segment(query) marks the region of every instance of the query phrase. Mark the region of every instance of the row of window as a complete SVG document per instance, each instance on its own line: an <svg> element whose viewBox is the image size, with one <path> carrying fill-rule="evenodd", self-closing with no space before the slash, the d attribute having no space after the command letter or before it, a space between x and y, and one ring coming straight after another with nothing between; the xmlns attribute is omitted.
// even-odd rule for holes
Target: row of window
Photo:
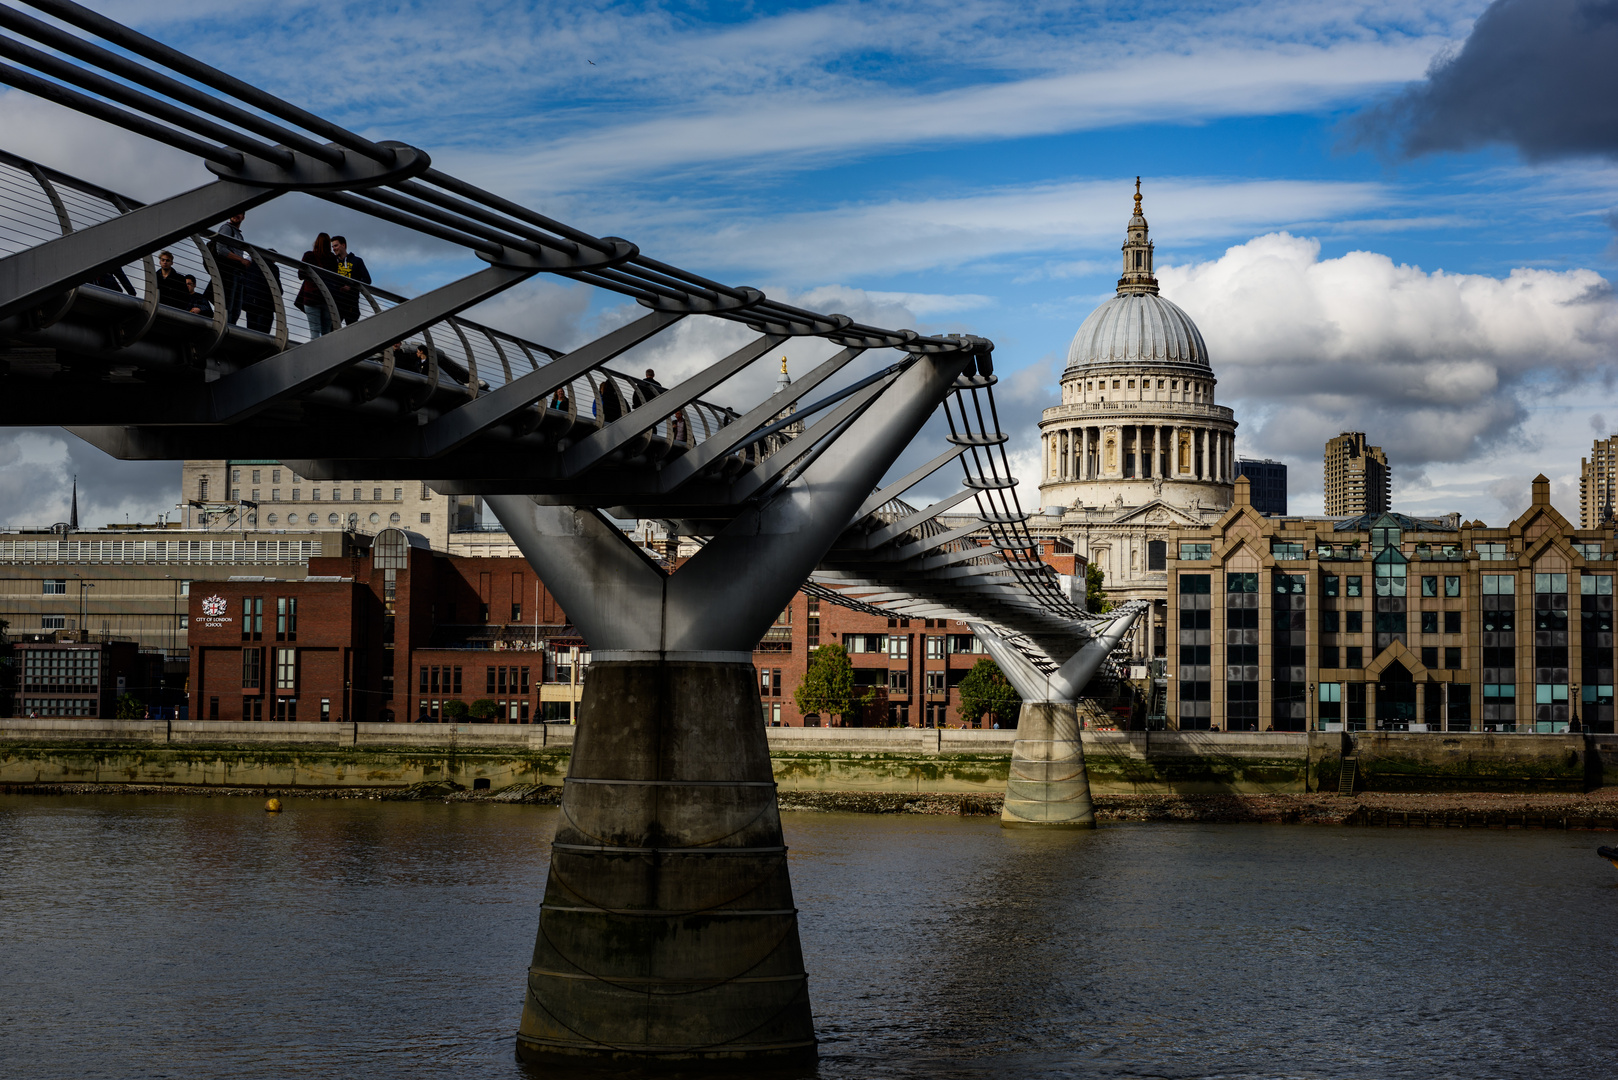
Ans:
<svg viewBox="0 0 1618 1080"><path fill-rule="evenodd" d="M276 641L295 641L297 636L297 611L298 601L296 597L276 597L274 608L274 635ZM264 597L242 597L241 635L242 641L262 641L264 631Z"/></svg>
<svg viewBox="0 0 1618 1080"><path fill-rule="evenodd" d="M278 691L296 691L298 684L298 656L296 648L275 648L273 652L274 676L274 688ZM242 667L242 688L247 689L262 689L264 681L264 650L256 648L242 649L241 659Z"/></svg>
<svg viewBox="0 0 1618 1080"><path fill-rule="evenodd" d="M843 636L844 649L850 654L887 654L890 658L907 659L910 655L910 635L858 634L846 632ZM944 635L922 635L924 654L927 659L942 659L949 655L987 655L987 648L972 634L948 634Z"/></svg>
<svg viewBox="0 0 1618 1080"><path fill-rule="evenodd" d="M233 485L242 483L242 469L233 469L231 473L231 499L239 501L241 489ZM209 478L205 476L198 480L198 500L206 502L209 497ZM424 501L431 499L432 493L429 485L425 482L420 485L419 498ZM259 484L264 470L250 470L250 484ZM272 469L270 483L277 484L282 482L282 469ZM382 501L383 487L372 487L371 501ZM392 492L392 501L403 501L403 487L393 487ZM352 501L363 501L363 488L352 487ZM341 488L334 486L331 490L331 501L341 500ZM301 501L301 488L292 488L291 493L292 501ZM311 499L318 502L321 497L321 488L311 488ZM301 483L303 478L292 471L291 483ZM272 489L272 501L280 501L279 489ZM251 489L253 501L259 501L259 489Z"/></svg>

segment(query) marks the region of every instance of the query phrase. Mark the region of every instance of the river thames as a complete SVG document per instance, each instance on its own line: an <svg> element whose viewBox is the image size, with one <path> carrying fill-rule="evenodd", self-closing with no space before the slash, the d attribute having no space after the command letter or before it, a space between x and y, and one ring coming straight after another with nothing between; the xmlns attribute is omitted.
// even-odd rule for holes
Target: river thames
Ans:
<svg viewBox="0 0 1618 1080"><path fill-rule="evenodd" d="M1001 830L991 818L786 814L785 825L822 1055L817 1075L828 1078L1221 1077L1611 1077L1618 1068L1618 871L1593 853L1611 834L1470 830L1388 830L1295 826L1131 825L1060 836ZM0 797L0 1058L9 1077L437 1077L520 1078L537 1075L513 1061L513 1043L556 810L521 806L292 799L277 817L251 799L147 796Z"/></svg>

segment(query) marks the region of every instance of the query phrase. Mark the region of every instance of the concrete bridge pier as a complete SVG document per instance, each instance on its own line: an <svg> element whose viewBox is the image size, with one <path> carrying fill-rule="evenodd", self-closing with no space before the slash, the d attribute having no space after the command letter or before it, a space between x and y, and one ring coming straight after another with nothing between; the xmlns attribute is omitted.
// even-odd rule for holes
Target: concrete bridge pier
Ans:
<svg viewBox="0 0 1618 1080"><path fill-rule="evenodd" d="M567 1056L686 1059L813 1060L816 1045L807 983L751 654L726 662L721 658L599 659L591 664L552 857L516 1046L525 1060Z"/></svg>
<svg viewBox="0 0 1618 1080"><path fill-rule="evenodd" d="M488 504L583 634L592 652L516 1043L524 1059L586 1058L631 1061L811 1062L816 1055L812 1013L751 650L849 523L890 466L976 357L966 351L916 357L866 408L822 421L841 429L787 485L743 509L677 570L666 572L597 511L512 495L490 496Z"/></svg>
<svg viewBox="0 0 1618 1080"><path fill-rule="evenodd" d="M988 627L976 624L971 627L1023 700L1013 750L1001 820L1002 827L1094 828L1095 818L1077 715L1077 699L1103 660L1129 632L1141 610L1133 607L1122 612L1055 672L1042 673L1024 655Z"/></svg>

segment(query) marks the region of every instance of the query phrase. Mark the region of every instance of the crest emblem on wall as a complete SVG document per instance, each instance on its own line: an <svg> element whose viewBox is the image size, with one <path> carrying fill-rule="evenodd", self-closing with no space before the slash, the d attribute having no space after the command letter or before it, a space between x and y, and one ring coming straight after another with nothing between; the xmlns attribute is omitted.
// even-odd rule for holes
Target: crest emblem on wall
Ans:
<svg viewBox="0 0 1618 1080"><path fill-rule="evenodd" d="M222 596L214 595L204 599L201 605L204 615L213 618L223 617L227 609L227 602Z"/></svg>

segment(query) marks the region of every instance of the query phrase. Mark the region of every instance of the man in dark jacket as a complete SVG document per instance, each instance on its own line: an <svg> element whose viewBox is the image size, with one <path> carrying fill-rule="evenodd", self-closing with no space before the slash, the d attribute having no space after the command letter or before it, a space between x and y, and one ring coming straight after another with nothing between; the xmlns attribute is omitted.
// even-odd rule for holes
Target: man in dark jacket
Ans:
<svg viewBox="0 0 1618 1080"><path fill-rule="evenodd" d="M196 278L192 275L186 275L184 279L189 294L186 304L186 309L192 313L208 319L213 319L213 309L206 290L198 292Z"/></svg>
<svg viewBox="0 0 1618 1080"><path fill-rule="evenodd" d="M174 267L174 258L171 252L164 250L159 255L159 268L156 276L160 303L185 309L189 307L190 292L185 283L184 277Z"/></svg>
<svg viewBox="0 0 1618 1080"><path fill-rule="evenodd" d="M332 241L332 252L336 259L338 272L344 280L333 283L332 289L339 313L344 322L351 324L359 320L361 291L354 281L370 285L372 280L363 259L348 251L345 236L333 236Z"/></svg>

